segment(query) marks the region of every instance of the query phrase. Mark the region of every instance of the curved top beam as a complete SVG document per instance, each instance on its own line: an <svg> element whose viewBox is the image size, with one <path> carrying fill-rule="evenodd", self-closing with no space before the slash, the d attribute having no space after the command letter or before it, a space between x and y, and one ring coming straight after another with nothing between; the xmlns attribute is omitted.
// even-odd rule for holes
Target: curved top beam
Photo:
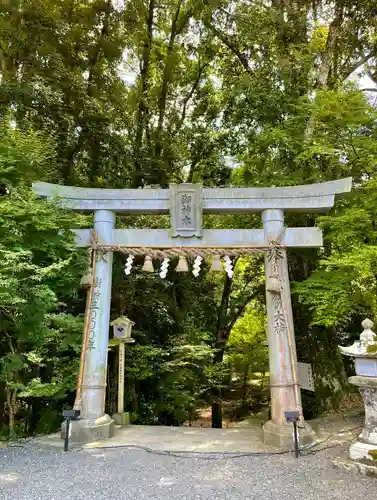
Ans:
<svg viewBox="0 0 377 500"><path fill-rule="evenodd" d="M351 192L352 178L346 178L338 180L298 186L262 188L203 188L203 212L208 214L225 213L247 213L258 212L268 209L281 209L292 212L321 212L326 211L334 205L335 195ZM60 206L78 211L92 211L104 209L124 213L149 214L168 214L170 207L170 194L169 189L157 189L153 188L137 189L109 189L72 187L41 182L33 183L33 192L42 197L55 198Z"/></svg>

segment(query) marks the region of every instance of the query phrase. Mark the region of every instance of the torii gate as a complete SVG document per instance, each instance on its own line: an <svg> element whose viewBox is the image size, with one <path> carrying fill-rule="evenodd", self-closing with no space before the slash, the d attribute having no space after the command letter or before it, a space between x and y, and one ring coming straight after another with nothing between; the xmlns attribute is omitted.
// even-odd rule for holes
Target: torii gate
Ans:
<svg viewBox="0 0 377 500"><path fill-rule="evenodd" d="M225 267L231 278L232 270L228 256L265 251L266 292L271 398L271 420L265 423L263 430L265 443L283 447L291 442L292 431L284 416L285 411L300 411L300 442L311 443L314 438L313 430L303 421L300 391L297 376L297 362L286 252L286 248L321 247L324 242L320 228L284 228L284 212L325 212L334 205L335 195L350 192L353 179L347 178L334 181L300 186L264 188L204 188L195 184L171 185L169 189L105 189L70 187L39 182L32 186L37 195L55 199L60 206L77 211L94 212L94 230L97 251L92 302L89 309L90 319L89 341L86 346L84 370L81 388L81 416L72 428L75 439L84 441L113 436L114 422L105 412L105 398L112 276L113 251L120 251L130 256L143 254L163 258L162 277L168 264L166 257L196 255L203 258L213 254L214 258L225 257ZM263 229L201 229L202 214L233 214L262 212ZM171 230L157 229L114 229L116 213L135 214L171 214ZM78 247L89 247L93 245L93 229L75 230Z"/></svg>

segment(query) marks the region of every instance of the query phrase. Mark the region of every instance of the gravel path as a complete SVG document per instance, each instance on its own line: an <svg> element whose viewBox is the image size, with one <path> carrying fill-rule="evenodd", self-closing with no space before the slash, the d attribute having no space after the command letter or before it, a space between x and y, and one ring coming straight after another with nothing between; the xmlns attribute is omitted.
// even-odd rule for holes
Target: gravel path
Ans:
<svg viewBox="0 0 377 500"><path fill-rule="evenodd" d="M377 498L377 479L352 476L333 467L331 461L334 450L324 451L295 460L290 455L231 458L175 457L150 453L133 449L100 449L88 451L73 451L65 454L61 451L39 448L28 443L24 448L0 449L0 500L101 500L105 499L126 500L203 500L236 500L241 499L254 500L360 500Z"/></svg>

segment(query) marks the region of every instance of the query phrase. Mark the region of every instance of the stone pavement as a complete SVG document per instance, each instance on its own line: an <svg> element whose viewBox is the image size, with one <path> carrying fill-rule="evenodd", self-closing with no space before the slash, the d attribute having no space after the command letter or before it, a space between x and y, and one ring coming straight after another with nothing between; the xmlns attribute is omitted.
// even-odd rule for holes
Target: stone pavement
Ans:
<svg viewBox="0 0 377 500"><path fill-rule="evenodd" d="M130 446L146 447L153 450L195 452L250 452L277 451L277 449L263 445L261 438L261 426L257 426L241 428L219 429L191 427L138 426L134 425L122 428L118 427L113 438L106 440L94 442L84 445L80 444L74 447L89 448L97 447L102 448ZM37 439L38 444L62 448L63 443L59 435L43 436Z"/></svg>
<svg viewBox="0 0 377 500"><path fill-rule="evenodd" d="M306 456L296 460L290 455L229 457L219 454L202 456L171 456L167 454L120 448L104 449L87 449L67 453L32 442L20 447L0 450L0 500L99 500L107 499L126 500L299 500L362 500L375 498L376 479L353 476L333 467L331 461L333 449Z"/></svg>
<svg viewBox="0 0 377 500"><path fill-rule="evenodd" d="M248 453L261 452L275 452L280 450L263 444L261 430L262 418L251 418L227 429L218 429L194 427L135 426L121 427L116 428L116 434L112 439L90 443L86 445L78 445L74 447L89 449L131 446L142 447L154 450L193 452L200 453L207 452L244 452ZM338 445L352 440L358 433L363 424L363 415L358 411L352 411L347 414L339 414L318 419L309 422L317 434L318 442L324 442L324 446ZM59 434L39 437L36 442L40 445L56 448L62 448L63 444Z"/></svg>

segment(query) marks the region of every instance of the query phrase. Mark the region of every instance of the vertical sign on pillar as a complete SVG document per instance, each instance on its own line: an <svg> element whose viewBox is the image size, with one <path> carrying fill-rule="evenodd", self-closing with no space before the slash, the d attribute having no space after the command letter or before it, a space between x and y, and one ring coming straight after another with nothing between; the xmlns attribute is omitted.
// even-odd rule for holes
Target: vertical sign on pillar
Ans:
<svg viewBox="0 0 377 500"><path fill-rule="evenodd" d="M125 354L125 341L120 340L119 347L119 361L118 384L118 413L121 414L124 412L124 390L125 380L124 376Z"/></svg>
<svg viewBox="0 0 377 500"><path fill-rule="evenodd" d="M88 338L87 346L87 350L91 350L95 349L95 334L98 320L99 310L100 310L99 303L100 294L101 280L95 278L94 285L94 290L92 295L92 299L90 311L90 318Z"/></svg>
<svg viewBox="0 0 377 500"><path fill-rule="evenodd" d="M183 237L188 238L193 237L202 238L202 232L201 228L202 222L202 188L200 184L178 184L180 185L172 184L170 186L170 205L171 227L171 235L173 238L178 237Z"/></svg>

